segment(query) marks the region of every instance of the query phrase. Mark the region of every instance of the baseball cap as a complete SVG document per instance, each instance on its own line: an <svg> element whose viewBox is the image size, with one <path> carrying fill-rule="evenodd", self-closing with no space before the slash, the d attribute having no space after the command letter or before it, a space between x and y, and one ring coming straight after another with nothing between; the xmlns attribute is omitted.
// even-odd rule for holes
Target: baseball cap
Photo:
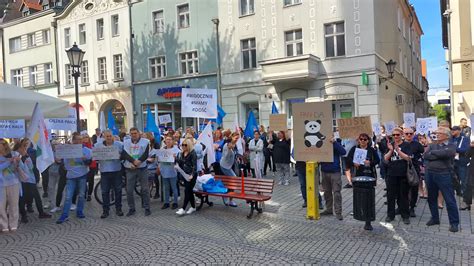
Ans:
<svg viewBox="0 0 474 266"><path fill-rule="evenodd" d="M452 130L457 130L455 131L459 130L460 132L461 128L458 126L454 126L453 125Z"/></svg>

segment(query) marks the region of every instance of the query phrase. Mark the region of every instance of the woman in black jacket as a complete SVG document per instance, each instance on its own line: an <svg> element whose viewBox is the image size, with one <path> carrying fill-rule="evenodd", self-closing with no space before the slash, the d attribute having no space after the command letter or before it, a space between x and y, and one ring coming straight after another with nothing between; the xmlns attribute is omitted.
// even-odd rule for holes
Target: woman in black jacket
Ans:
<svg viewBox="0 0 474 266"><path fill-rule="evenodd" d="M470 148L467 153L467 157L470 158L470 163L468 169L467 178L466 182L468 187L466 192L463 196L463 201L461 204L460 210L471 210L472 199L473 195L474 185L474 142L471 142L470 147Z"/></svg>
<svg viewBox="0 0 474 266"><path fill-rule="evenodd" d="M277 136L278 140L272 140L273 148L273 157L276 167L276 169L280 176L278 184L280 185L284 184L285 185L289 185L290 169L290 152L291 140L286 138L285 132L279 131Z"/></svg>
<svg viewBox="0 0 474 266"><path fill-rule="evenodd" d="M195 204L195 200L194 196L193 189L195 185L197 177L197 156L194 150L194 144L192 139L185 139L181 145L182 152L179 153L177 159L177 164L183 171L186 176L183 176L185 185L184 196L183 207L176 212L177 215L191 214L196 211ZM186 212L185 210L189 202L191 206Z"/></svg>
<svg viewBox="0 0 474 266"><path fill-rule="evenodd" d="M370 144L370 138L367 133L363 133L359 135L358 141L359 145L352 147L348 154L346 163L347 167L355 169L349 173L355 173L355 176L368 176L376 178L377 177L375 166L381 162L377 152ZM367 150L367 154L366 159L364 164L360 165L353 162L356 148ZM349 177L350 181L353 177Z"/></svg>

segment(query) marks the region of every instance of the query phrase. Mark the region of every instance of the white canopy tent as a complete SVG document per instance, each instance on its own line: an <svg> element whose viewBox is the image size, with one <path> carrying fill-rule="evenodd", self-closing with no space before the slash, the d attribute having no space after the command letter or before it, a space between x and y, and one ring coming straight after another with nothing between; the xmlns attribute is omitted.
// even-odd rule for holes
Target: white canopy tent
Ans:
<svg viewBox="0 0 474 266"><path fill-rule="evenodd" d="M28 120L31 118L36 102L38 102L45 118L61 118L68 117L68 109L69 103L66 101L39 93L26 89L9 84L3 83L0 82L0 120L5 120L24 119Z"/></svg>

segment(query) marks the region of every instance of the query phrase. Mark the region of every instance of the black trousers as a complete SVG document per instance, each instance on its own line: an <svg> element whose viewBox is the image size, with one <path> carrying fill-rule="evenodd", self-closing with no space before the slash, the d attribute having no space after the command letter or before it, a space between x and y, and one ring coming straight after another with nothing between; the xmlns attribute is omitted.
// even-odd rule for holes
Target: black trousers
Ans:
<svg viewBox="0 0 474 266"><path fill-rule="evenodd" d="M474 188L474 171L470 170L469 169L466 178L466 182L467 186L466 191L463 195L463 200L467 205L471 205L472 203L473 194ZM471 164L473 163L472 161Z"/></svg>
<svg viewBox="0 0 474 266"><path fill-rule="evenodd" d="M21 216L25 216L27 215L26 208L26 203L30 201L32 202L34 200L39 214L43 214L44 213L42 200L36 184L26 183L22 183L21 185L22 187L23 195L19 200L19 209Z"/></svg>
<svg viewBox="0 0 474 266"><path fill-rule="evenodd" d="M220 163L218 162L216 162L212 164L212 166L214 170L215 175L223 175L220 165Z"/></svg>
<svg viewBox="0 0 474 266"><path fill-rule="evenodd" d="M97 172L97 169L90 169L87 175L87 195L85 196L91 196L93 192L94 186L94 179Z"/></svg>
<svg viewBox="0 0 474 266"><path fill-rule="evenodd" d="M263 157L265 158L264 165L264 175L266 175L267 171L267 167L269 167L272 172L274 172L276 171L276 167L273 158L273 154L271 153L269 154L267 154Z"/></svg>
<svg viewBox="0 0 474 266"><path fill-rule="evenodd" d="M192 179L189 182L185 180L184 182L185 184L183 207L181 208L186 209L186 208L189 202L190 203L192 208L195 208L195 201L193 189L196 183L197 177L197 176L198 175L194 174Z"/></svg>
<svg viewBox="0 0 474 266"><path fill-rule="evenodd" d="M387 216L393 219L395 216L395 206L396 202L398 202L400 213L403 218L409 218L409 201L408 197L410 189L407 178L406 176L390 176L388 175L386 179L387 189Z"/></svg>
<svg viewBox="0 0 474 266"><path fill-rule="evenodd" d="M410 198L409 205L410 209L411 209L415 208L418 200L418 186L410 186Z"/></svg>
<svg viewBox="0 0 474 266"><path fill-rule="evenodd" d="M42 187L43 193L47 193L48 192L49 176L49 172L47 168L46 170L41 173L42 181Z"/></svg>

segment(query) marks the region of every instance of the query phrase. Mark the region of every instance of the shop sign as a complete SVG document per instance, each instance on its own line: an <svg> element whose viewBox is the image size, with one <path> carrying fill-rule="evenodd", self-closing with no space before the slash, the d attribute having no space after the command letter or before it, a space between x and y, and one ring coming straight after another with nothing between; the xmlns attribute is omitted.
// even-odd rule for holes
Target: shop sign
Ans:
<svg viewBox="0 0 474 266"><path fill-rule="evenodd" d="M162 97L166 99L179 98L182 96L182 89L185 88L189 88L189 86L184 87L180 86L176 86L178 87L159 88L157 91L157 95Z"/></svg>

